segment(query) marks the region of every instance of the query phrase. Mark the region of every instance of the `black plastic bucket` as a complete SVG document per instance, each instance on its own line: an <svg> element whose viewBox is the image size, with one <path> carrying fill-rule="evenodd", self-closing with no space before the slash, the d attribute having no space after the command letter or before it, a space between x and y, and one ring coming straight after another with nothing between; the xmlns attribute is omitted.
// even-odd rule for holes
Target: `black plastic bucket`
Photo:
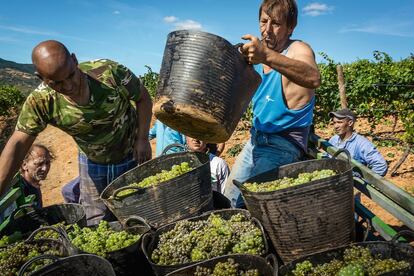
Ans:
<svg viewBox="0 0 414 276"><path fill-rule="evenodd" d="M128 217L137 216L144 218L151 226L156 228L180 219L200 214L206 211L213 209L213 204L209 158L206 154L195 152L181 152L158 157L143 164L125 173L117 178L109 185L105 189L101 194L101 198L105 204L123 224ZM116 194L124 189L128 189L126 186L132 183L140 181L149 176L155 175L163 170L170 170L173 165L187 162L194 169L180 176L155 186L142 189L138 188L136 193L117 199Z"/></svg>
<svg viewBox="0 0 414 276"><path fill-rule="evenodd" d="M116 251L108 252L105 258L111 263L114 270L117 275L152 275L152 271L151 267L148 263L146 258L143 253L141 249L141 242L143 235L149 231L150 229L149 225L142 223L139 218L140 224L129 227L124 227L121 223L117 222L108 222L111 228L116 231L120 231L125 230L128 232L135 234L140 234L141 236L136 242L126 247ZM87 252L85 252L76 247L75 245L71 244L74 251L78 254L90 254ZM92 226L88 226L88 228L96 228L97 224ZM130 220L134 220L136 218L132 218L126 221L128 225Z"/></svg>
<svg viewBox="0 0 414 276"><path fill-rule="evenodd" d="M238 268L245 271L252 269L256 269L259 273L258 275L263 276L277 276L277 261L275 255L269 255L264 258L260 256L244 254L236 254L238 255L226 256L221 256L182 268L167 274L167 276L191 276L195 275L196 269L198 266L203 267L214 269L215 265L220 262L226 262L229 258L234 259L235 263L239 264Z"/></svg>
<svg viewBox="0 0 414 276"><path fill-rule="evenodd" d="M405 261L410 263L410 268L391 272L380 275L405 275L409 276L414 275L414 247L409 244L398 243L398 239L401 235L412 231L401 231L389 242L384 241L364 242L351 244L354 246L359 246L368 248L373 256L380 256L381 259L392 258L398 261ZM340 260L343 256L345 249L350 248L352 245L348 245L303 257L280 267L279 271L279 275L286 275L295 268L296 264L300 263L306 260L310 261L314 266L330 262L334 259Z"/></svg>
<svg viewBox="0 0 414 276"><path fill-rule="evenodd" d="M48 249L56 251L60 257L65 257L70 255L73 253L70 246L68 242L65 238L64 235L60 229L53 227L48 226L46 227L40 228L34 231L26 240L21 242L30 245L37 245L42 248L46 247ZM59 238L55 240L51 239L35 239L36 234L43 231L54 231L59 234ZM1 248L6 248L15 246L15 244L11 244ZM19 263L23 261L18 256L14 256L19 259L15 260ZM5 275L4 271L0 271L0 275ZM51 256L43 254L42 256ZM20 269L25 265L23 263ZM56 255L51 257L57 257ZM46 253L44 252L38 252L41 253Z"/></svg>
<svg viewBox="0 0 414 276"><path fill-rule="evenodd" d="M354 212L353 181L350 163L345 161L332 158L333 159L311 160L282 166L278 169L264 173L249 179L245 183L269 181L285 177L297 177L299 173L312 172L316 170L331 169L338 173L334 176L287 188L270 192L251 192L244 188L242 184L236 181L233 182L240 188L247 207L253 216L259 219L269 235L275 249L284 262L289 262L302 256L348 244L354 240L355 233Z"/></svg>
<svg viewBox="0 0 414 276"><path fill-rule="evenodd" d="M159 265L153 262L151 258L152 253L157 246L159 241L160 235L173 229L177 222L175 222L158 229L154 232L145 234L143 238L142 245L142 250L156 275L165 275L181 268L198 263L200 262L194 262L182 264L172 265ZM205 214L187 219L189 221L194 221L205 220L212 214L216 214L220 215L223 219L230 219L234 215L241 213L247 218L251 220L254 223L261 229L262 235L264 242L265 248L265 252L264 256L267 254L269 249L265 233L262 226L258 220L250 215L250 214L247 210L239 209L227 209L215 211L207 212ZM239 254L230 254L225 256L231 257Z"/></svg>
<svg viewBox="0 0 414 276"><path fill-rule="evenodd" d="M10 217L10 221L8 225L0 232L0 236L6 235L10 235L16 232L21 232L24 237L28 235L35 230L42 226L48 226L63 222L68 225L77 223L81 227L86 226L86 217L85 212L82 206L79 204L66 203L68 204L61 204L53 205L46 207L32 210L28 212L24 215L15 219L14 217L15 211Z"/></svg>
<svg viewBox="0 0 414 276"><path fill-rule="evenodd" d="M55 256L47 255L39 256L34 258L29 261L21 268L19 272L19 276L23 276L27 268L32 264L39 260L46 259L52 260L54 262L52 264L45 266L29 275L34 276L70 276L74 275L91 276L115 276L115 273L111 265L108 261L101 257L95 255L89 254L82 254L63 258L59 258Z"/></svg>
<svg viewBox="0 0 414 276"><path fill-rule="evenodd" d="M180 30L172 32L168 35L161 67L157 93L153 111L156 117L165 124L188 136L212 143L226 142L233 132L261 81L260 75L248 64L239 51L238 46L234 46L224 39L216 35L199 31Z"/></svg>

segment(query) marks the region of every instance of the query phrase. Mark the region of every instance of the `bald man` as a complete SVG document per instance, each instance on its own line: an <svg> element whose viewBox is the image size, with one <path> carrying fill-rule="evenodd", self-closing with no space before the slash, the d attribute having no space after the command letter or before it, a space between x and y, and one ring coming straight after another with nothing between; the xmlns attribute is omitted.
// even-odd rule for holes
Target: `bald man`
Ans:
<svg viewBox="0 0 414 276"><path fill-rule="evenodd" d="M36 74L43 82L29 95L24 103L14 132L5 147L0 157L0 196L9 189L10 181L20 166L28 150L39 133L45 129L48 124L54 125L73 137L79 148L79 167L81 196L80 201L85 208L88 224L94 224L101 220L109 217L109 213L99 196L105 187L115 178L126 171L151 158L151 150L148 138L152 105L151 99L146 89L135 75L127 68L122 65L110 60L97 60L78 64L75 54L70 54L66 47L58 41L50 40L39 43L33 50L32 59L36 69Z"/></svg>

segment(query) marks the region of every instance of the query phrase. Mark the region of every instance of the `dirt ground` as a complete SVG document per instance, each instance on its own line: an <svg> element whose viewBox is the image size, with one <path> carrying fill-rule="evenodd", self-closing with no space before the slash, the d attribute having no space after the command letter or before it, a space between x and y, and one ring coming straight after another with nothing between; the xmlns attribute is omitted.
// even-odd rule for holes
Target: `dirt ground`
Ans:
<svg viewBox="0 0 414 276"><path fill-rule="evenodd" d="M61 191L62 186L74 178L78 175L77 150L76 144L71 137L54 127L48 126L46 130L39 135L36 141L46 146L51 149L55 157L48 176L42 185L43 200L45 206L63 202ZM408 158L398 170L397 176L391 177L388 172L386 178L409 193L414 194L414 154L410 154ZM238 145L243 144L249 137L246 127L241 124L226 144L226 147L222 156L227 162L231 168L234 162L235 158L231 153L231 149ZM392 168L399 159L403 152L403 147L396 145L389 146L378 146L379 150L389 163L389 168ZM371 210L386 222L394 226L401 226L401 223L391 215L366 198L363 198L363 203L368 206ZM385 119L375 130L376 135L388 134L392 129L392 124L389 120ZM331 125L326 127L316 129L317 134L324 138L329 138L333 133L333 129ZM370 130L367 121L363 119L357 122L357 131L361 133L366 133ZM397 124L396 133L400 133L402 128L400 124ZM155 153L155 143L151 144Z"/></svg>

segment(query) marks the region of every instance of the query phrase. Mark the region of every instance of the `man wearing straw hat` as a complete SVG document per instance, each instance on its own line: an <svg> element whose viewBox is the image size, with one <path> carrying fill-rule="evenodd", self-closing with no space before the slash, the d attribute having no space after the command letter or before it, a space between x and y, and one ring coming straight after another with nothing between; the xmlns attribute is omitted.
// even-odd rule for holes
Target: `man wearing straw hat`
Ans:
<svg viewBox="0 0 414 276"><path fill-rule="evenodd" d="M240 192L233 184L233 179L243 182L251 177L286 164L300 161L307 148L307 140L312 119L315 100L314 95L314 89L320 86L320 76L313 51L309 45L299 40L294 40L290 38L297 24L297 6L295 0L263 0L259 10L259 23L261 38L246 33L242 38L248 41L240 50L250 64L254 64L255 70L262 76L262 81L253 98L253 126L251 130L251 137L237 159L225 188L225 194L231 201L233 206L242 208L243 204Z"/></svg>
<svg viewBox="0 0 414 276"><path fill-rule="evenodd" d="M127 68L115 62L108 60L97 60L78 64L76 56L70 53L62 43L52 40L40 42L33 50L32 55L33 63L36 69L36 74L42 81L39 87L28 96L23 106L14 132L5 147L0 157L0 196L7 190L11 179L21 164L27 152L39 133L45 129L47 125L51 124L61 129L73 137L79 148L80 192L80 203L84 206L88 224L94 224L105 218L109 218L110 213L99 197L104 188L116 177L137 165L151 158L151 150L148 138L148 134L151 116L152 102L148 92L136 76Z"/></svg>

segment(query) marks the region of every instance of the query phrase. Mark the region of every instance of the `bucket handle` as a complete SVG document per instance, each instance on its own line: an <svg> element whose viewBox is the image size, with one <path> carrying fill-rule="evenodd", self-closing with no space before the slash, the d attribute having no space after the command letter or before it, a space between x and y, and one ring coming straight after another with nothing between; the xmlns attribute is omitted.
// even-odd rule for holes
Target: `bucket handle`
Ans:
<svg viewBox="0 0 414 276"><path fill-rule="evenodd" d="M150 264L154 263L153 262L151 259L151 256L149 256L147 249L154 241L155 240L155 236L153 234L149 233L145 233L142 238L142 240L141 247L142 251Z"/></svg>
<svg viewBox="0 0 414 276"><path fill-rule="evenodd" d="M142 194L144 190L144 189L139 187L127 186L123 186L125 187L121 187L117 189L113 192L112 197L117 198L119 193L122 191L127 190L132 190L141 191ZM125 196L127 197L130 195ZM134 194L136 193L135 191Z"/></svg>
<svg viewBox="0 0 414 276"><path fill-rule="evenodd" d="M135 215L134 215L127 218L124 223L122 223L124 227L128 229L129 228L133 228L137 226L145 226L149 230L153 229L152 228L148 222L147 221L147 220L142 217ZM128 225L132 222L137 222L140 224L138 225Z"/></svg>
<svg viewBox="0 0 414 276"><path fill-rule="evenodd" d="M26 242L31 242L35 240L35 235L39 233L47 230L51 230L57 233L62 241L65 241L66 237L64 233L61 229L61 228L56 227L52 226L44 226L42 227L41 227L32 232L28 238L27 237Z"/></svg>
<svg viewBox="0 0 414 276"><path fill-rule="evenodd" d="M29 203L20 206L14 210L13 211L10 215L9 218L10 223L14 221L16 219L15 216L17 213L22 212L23 212L22 216L26 215L29 212L37 209L33 203ZM27 210L30 208L32 208L32 210Z"/></svg>
<svg viewBox="0 0 414 276"><path fill-rule="evenodd" d="M242 56L245 61L247 59L241 54L240 48L245 44L243 43L238 43L232 46L235 47L237 51L238 51L240 55L242 55ZM246 61L247 65L251 67L254 65Z"/></svg>
<svg viewBox="0 0 414 276"><path fill-rule="evenodd" d="M414 232L410 230L401 230L403 231L399 231L397 234L396 233L393 237L391 241L393 243L397 243L399 242L398 239L403 236L406 235L410 236L414 238Z"/></svg>
<svg viewBox="0 0 414 276"><path fill-rule="evenodd" d="M18 276L23 276L27 269L35 262L39 260L51 260L54 262L58 261L60 258L56 256L47 254L48 255L43 255L37 256L33 258L28 261L20 268Z"/></svg>
<svg viewBox="0 0 414 276"><path fill-rule="evenodd" d="M161 154L161 156L165 155L171 148L175 148L175 147L183 149L184 151L188 151L188 148L186 146L179 143L174 143L172 144L171 144L165 147Z"/></svg>
<svg viewBox="0 0 414 276"><path fill-rule="evenodd" d="M340 155L341 153L345 153L347 157L348 160L347 160L350 165L352 165L352 158L349 151L347 149L341 148L342 149L338 149L332 156L333 160L334 159Z"/></svg>
<svg viewBox="0 0 414 276"><path fill-rule="evenodd" d="M279 265L276 256L274 254L270 254L265 257L266 262L273 268L273 276L278 276L278 269Z"/></svg>
<svg viewBox="0 0 414 276"><path fill-rule="evenodd" d="M262 224L261 223L257 218L253 217L250 218L250 219L255 225L257 227L260 229L262 236L265 248L265 252L268 252L269 248L269 246L267 240L266 233L264 229Z"/></svg>

